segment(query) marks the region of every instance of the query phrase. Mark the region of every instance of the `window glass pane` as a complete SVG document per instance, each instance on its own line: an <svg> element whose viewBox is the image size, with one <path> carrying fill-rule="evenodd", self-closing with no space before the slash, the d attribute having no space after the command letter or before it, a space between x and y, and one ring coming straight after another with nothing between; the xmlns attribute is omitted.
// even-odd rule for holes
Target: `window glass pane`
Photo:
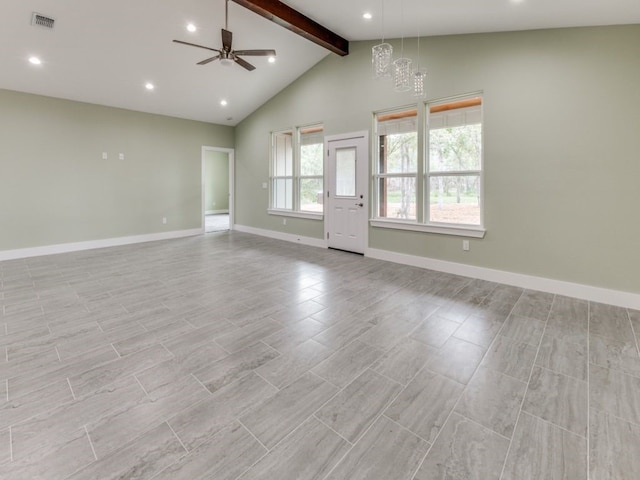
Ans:
<svg viewBox="0 0 640 480"><path fill-rule="evenodd" d="M336 152L336 196L356 196L356 147L349 147L351 148L337 149Z"/></svg>
<svg viewBox="0 0 640 480"><path fill-rule="evenodd" d="M379 153L380 160L379 173L415 173L417 170L417 131L410 132L384 135L379 136Z"/></svg>
<svg viewBox="0 0 640 480"><path fill-rule="evenodd" d="M429 131L429 166L431 172L477 170L481 170L482 134L480 124L433 129Z"/></svg>
<svg viewBox="0 0 640 480"><path fill-rule="evenodd" d="M430 191L430 204L429 221L435 222L470 225L480 225L480 177L476 175L465 175L463 176L432 176L429 183Z"/></svg>
<svg viewBox="0 0 640 480"><path fill-rule="evenodd" d="M293 167L292 132L283 132L274 134L274 165L273 176L289 176L293 175Z"/></svg>
<svg viewBox="0 0 640 480"><path fill-rule="evenodd" d="M277 178L273 180L273 208L280 209L293 209L293 196L292 191L293 183L293 179L285 179Z"/></svg>
<svg viewBox="0 0 640 480"><path fill-rule="evenodd" d="M382 218L386 218L416 220L416 181L415 177L388 177L379 179L378 188L379 208L378 217Z"/></svg>
<svg viewBox="0 0 640 480"><path fill-rule="evenodd" d="M300 179L300 210L312 212L323 212L323 180L320 178L315 178L311 179Z"/></svg>
<svg viewBox="0 0 640 480"><path fill-rule="evenodd" d="M300 150L300 174L303 176L323 176L323 143L316 143L314 144L301 145Z"/></svg>

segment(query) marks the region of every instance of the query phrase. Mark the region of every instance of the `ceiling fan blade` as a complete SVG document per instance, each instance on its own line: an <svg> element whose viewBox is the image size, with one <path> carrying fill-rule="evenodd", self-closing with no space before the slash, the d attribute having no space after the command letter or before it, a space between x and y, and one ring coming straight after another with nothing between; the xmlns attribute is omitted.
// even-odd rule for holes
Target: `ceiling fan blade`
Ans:
<svg viewBox="0 0 640 480"><path fill-rule="evenodd" d="M196 47L209 50L211 51L220 52L218 49L213 48L200 45L192 43L179 40L173 40L173 42L185 45Z"/></svg>
<svg viewBox="0 0 640 480"><path fill-rule="evenodd" d="M246 61L236 56L233 57L234 61L241 66L249 71L255 70L255 66L254 66Z"/></svg>
<svg viewBox="0 0 640 480"><path fill-rule="evenodd" d="M216 55L216 56L203 60L197 63L197 65L204 65L209 63L220 58L220 55Z"/></svg>
<svg viewBox="0 0 640 480"><path fill-rule="evenodd" d="M242 50L234 51L234 54L238 55L247 56L273 56L277 55L275 50L270 50L266 49L264 50Z"/></svg>
<svg viewBox="0 0 640 480"><path fill-rule="evenodd" d="M222 39L223 49L227 51L231 51L232 39L232 32L225 29L222 29Z"/></svg>

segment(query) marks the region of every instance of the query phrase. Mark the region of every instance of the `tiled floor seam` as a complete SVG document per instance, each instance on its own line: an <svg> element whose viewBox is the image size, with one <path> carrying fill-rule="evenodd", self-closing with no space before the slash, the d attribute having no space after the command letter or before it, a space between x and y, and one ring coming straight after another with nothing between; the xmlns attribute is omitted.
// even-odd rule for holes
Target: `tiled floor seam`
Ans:
<svg viewBox="0 0 640 480"><path fill-rule="evenodd" d="M69 378L67 376L66 380L71 392L73 400L75 401L77 399L72 387L71 383Z"/></svg>
<svg viewBox="0 0 640 480"><path fill-rule="evenodd" d="M424 456L419 463L417 470L411 478L415 480L415 476L420 470L431 450L436 443L445 426L455 411L460 401L463 397L469 383L467 383L452 408L447 417ZM483 363L491 349L492 346L500 335L506 323L506 319L500 327L491 343L490 343L478 365L471 376L472 378ZM516 305L524 293L524 289L518 298L514 303L509 313L506 318L509 318L515 308ZM427 368L425 364L421 371ZM507 452L504 462L506 465ZM451 336L455 336L455 330L451 335ZM511 439L508 446L511 447ZM533 371L533 364L530 370ZM504 463L503 468L504 470Z"/></svg>
<svg viewBox="0 0 640 480"><path fill-rule="evenodd" d="M351 446L352 446L356 443L355 442L353 443L348 440L338 432L328 425L320 418L314 413L312 417L321 423L326 427L345 441Z"/></svg>
<svg viewBox="0 0 640 480"><path fill-rule="evenodd" d="M400 394L404 391L405 387L401 385L401 387L396 395L390 398L390 400L380 409L380 413L372 420L370 424L353 443L348 441L349 447L343 456L338 460L334 466L323 478L324 479L328 478L331 474L358 443L384 414L384 411L397 399ZM316 410L313 414L314 418L317 418L316 415L319 411L335 397L350 385L350 383L337 392ZM321 378L321 377L312 372L311 373ZM408 431L406 428L401 426L404 429ZM399 384L399 383L394 381L394 383Z"/></svg>
<svg viewBox="0 0 640 480"><path fill-rule="evenodd" d="M552 368L547 367L542 365L539 365L534 363L534 366L542 370L544 370L555 374L558 375L569 378L574 379L584 384L588 384L588 380L585 380L578 377L561 372Z"/></svg>
<svg viewBox="0 0 640 480"><path fill-rule="evenodd" d="M94 456L94 460L97 461L98 459L96 452L90 437L88 429L86 425L84 425L85 434L86 434L88 441Z"/></svg>
<svg viewBox="0 0 640 480"><path fill-rule="evenodd" d="M381 416L393 423L395 424L403 430L407 431L408 432L412 435L416 437L430 445L432 444L429 441L419 434L402 425L388 416L383 412Z"/></svg>
<svg viewBox="0 0 640 480"><path fill-rule="evenodd" d="M173 428L168 421L169 420L165 420L164 422L168 427L176 438L185 451L185 455L188 455L190 451L182 441ZM180 459L177 460L180 461Z"/></svg>
<svg viewBox="0 0 640 480"><path fill-rule="evenodd" d="M298 429L303 422L299 425L287 435L276 444L272 448L271 450L261 441L257 437L240 419L239 417L236 417L235 421L239 423L261 446L266 449L265 457L270 451L274 449L284 440L292 433Z"/></svg>
<svg viewBox="0 0 640 480"><path fill-rule="evenodd" d="M637 423L621 417L610 412L605 410L599 409L601 408L592 407L593 411L598 411L603 413L609 417L639 428L640 428L640 423Z"/></svg>
<svg viewBox="0 0 640 480"><path fill-rule="evenodd" d="M291 382L284 386L280 388L277 387L268 380L258 372L257 373L257 369L255 369L251 371L267 383L275 388L279 391L281 391L284 389L293 382ZM306 372L301 375L297 377L294 381L298 379L306 373ZM264 364L268 364L268 362ZM280 357L275 357L278 358Z"/></svg>
<svg viewBox="0 0 640 480"><path fill-rule="evenodd" d="M529 388L538 357L542 346L542 340L546 331L549 319L553 310L553 306L556 300L556 296L554 295L545 321L545 325L539 339L535 357L532 363L528 379L526 383L526 387L521 401L513 431L512 438L507 449L499 479L501 480L504 475L505 470L513 442L513 436L517 430L521 415L522 415L523 407Z"/></svg>

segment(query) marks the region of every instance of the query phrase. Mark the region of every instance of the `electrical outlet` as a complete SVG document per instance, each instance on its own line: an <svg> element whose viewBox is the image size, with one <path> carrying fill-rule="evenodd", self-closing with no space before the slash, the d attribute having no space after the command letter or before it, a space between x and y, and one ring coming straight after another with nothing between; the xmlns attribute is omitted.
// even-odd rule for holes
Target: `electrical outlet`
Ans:
<svg viewBox="0 0 640 480"><path fill-rule="evenodd" d="M119 153L119 160L124 160L125 158L125 157L124 153Z"/></svg>
<svg viewBox="0 0 640 480"><path fill-rule="evenodd" d="M262 184L262 188L265 189L267 189L267 182L263 182Z"/></svg>
<svg viewBox="0 0 640 480"><path fill-rule="evenodd" d="M469 251L470 249L470 247L469 240L463 240L462 245L463 250L465 251Z"/></svg>
<svg viewBox="0 0 640 480"><path fill-rule="evenodd" d="M108 155L107 152L102 152L102 158L103 160L107 160L108 159Z"/></svg>
<svg viewBox="0 0 640 480"><path fill-rule="evenodd" d="M163 217L162 219L162 223L165 224L167 224L167 217Z"/></svg>
<svg viewBox="0 0 640 480"><path fill-rule="evenodd" d="M283 220L283 225L287 226L286 225L287 223L287 219L285 217Z"/></svg>

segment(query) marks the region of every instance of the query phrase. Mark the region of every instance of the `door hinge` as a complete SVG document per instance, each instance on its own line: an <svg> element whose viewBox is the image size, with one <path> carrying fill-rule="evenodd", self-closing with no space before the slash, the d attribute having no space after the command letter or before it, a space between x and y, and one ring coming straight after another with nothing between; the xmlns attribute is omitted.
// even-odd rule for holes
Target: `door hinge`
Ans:
<svg viewBox="0 0 640 480"><path fill-rule="evenodd" d="M327 238L328 240L330 235L328 231L327 233Z"/></svg>
<svg viewBox="0 0 640 480"><path fill-rule="evenodd" d="M330 195L330 191L327 191L327 197L328 199Z"/></svg>

